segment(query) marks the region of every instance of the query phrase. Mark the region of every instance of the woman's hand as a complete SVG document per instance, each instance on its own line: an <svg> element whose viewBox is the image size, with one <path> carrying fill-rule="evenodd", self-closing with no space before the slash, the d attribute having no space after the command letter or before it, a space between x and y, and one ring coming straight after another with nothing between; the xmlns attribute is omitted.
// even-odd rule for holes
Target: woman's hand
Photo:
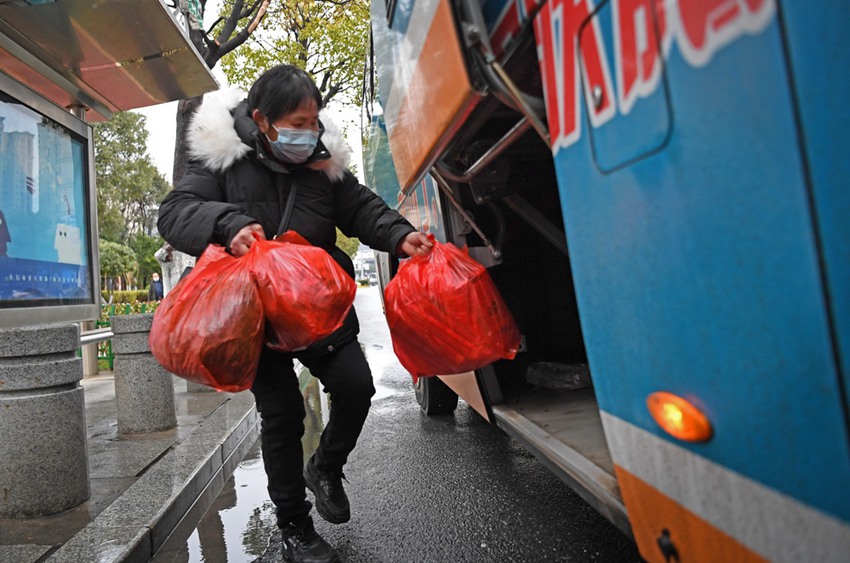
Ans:
<svg viewBox="0 0 850 563"><path fill-rule="evenodd" d="M262 226L258 223L251 223L240 229L230 242L228 246L229 250L234 256L239 257L244 256L249 250L255 240L255 232L262 239L266 239Z"/></svg>
<svg viewBox="0 0 850 563"><path fill-rule="evenodd" d="M400 254L404 254L410 257L418 255L426 255L430 253L434 245L432 241L425 234L415 231L408 234L401 242L398 249Z"/></svg>

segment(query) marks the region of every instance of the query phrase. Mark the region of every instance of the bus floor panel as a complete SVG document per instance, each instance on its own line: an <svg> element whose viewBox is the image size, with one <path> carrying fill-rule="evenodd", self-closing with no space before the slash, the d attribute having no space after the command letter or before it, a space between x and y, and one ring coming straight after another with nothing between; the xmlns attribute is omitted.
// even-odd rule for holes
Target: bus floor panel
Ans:
<svg viewBox="0 0 850 563"><path fill-rule="evenodd" d="M494 405L492 409L497 425L523 445L577 492L585 501L598 510L628 536L632 537L631 530L614 473L614 467L606 442L596 400L592 388L576 390L558 390L537 388L523 394L517 400Z"/></svg>

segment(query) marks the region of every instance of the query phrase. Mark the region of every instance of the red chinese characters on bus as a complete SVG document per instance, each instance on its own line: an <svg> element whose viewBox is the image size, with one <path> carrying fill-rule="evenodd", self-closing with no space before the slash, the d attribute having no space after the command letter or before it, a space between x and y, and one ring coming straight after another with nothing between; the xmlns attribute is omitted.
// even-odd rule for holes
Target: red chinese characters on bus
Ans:
<svg viewBox="0 0 850 563"><path fill-rule="evenodd" d="M746 33L755 34L763 29L773 16L775 9L773 0L678 0L678 14L679 45L686 59L695 66L707 64L715 52Z"/></svg>
<svg viewBox="0 0 850 563"><path fill-rule="evenodd" d="M669 37L666 12L663 7L663 0L621 0L612 4L613 13L612 17L615 46L614 51L619 107L621 113L628 114L638 98L649 96L656 90L661 72L661 59L658 46L663 44L663 40L658 42L657 37L665 38L669 45ZM657 16L653 20L653 8Z"/></svg>
<svg viewBox="0 0 850 563"><path fill-rule="evenodd" d="M661 74L661 58L667 56L675 42L686 61L693 67L701 67L709 63L716 52L744 35L754 35L764 30L775 15L775 0L611 0L611 12L615 70L617 87L615 96L599 19L590 15L597 9L592 0L550 0L540 11L534 22L550 130L554 152L573 144L581 135L580 89L583 83L585 103L592 126L598 127L619 113L627 115L640 98L651 96L657 89Z"/></svg>
<svg viewBox="0 0 850 563"><path fill-rule="evenodd" d="M520 31L521 26L524 24L542 0L509 0L505 6L503 12L499 17L490 35L491 45L495 55L499 58L515 38L515 34Z"/></svg>
<svg viewBox="0 0 850 563"><path fill-rule="evenodd" d="M549 119L549 127L554 149L568 146L576 141L580 134L580 102L581 68L585 73L586 96L590 99L595 88L603 94L599 102L588 104L592 124L597 127L613 117L615 110L612 97L603 93L613 92L612 81L602 41L602 36L597 19L590 20L586 27L581 25L590 18L594 6L590 0L553 0L545 5L535 20L535 29L538 45L543 46L540 62Z"/></svg>

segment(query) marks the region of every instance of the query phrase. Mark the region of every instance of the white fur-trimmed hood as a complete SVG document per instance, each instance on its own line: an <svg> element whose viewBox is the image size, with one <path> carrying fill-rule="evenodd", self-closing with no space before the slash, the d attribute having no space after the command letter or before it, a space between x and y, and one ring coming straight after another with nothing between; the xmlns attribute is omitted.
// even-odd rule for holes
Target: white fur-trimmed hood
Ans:
<svg viewBox="0 0 850 563"><path fill-rule="evenodd" d="M256 149L244 142L236 131L236 119L231 112L247 95L239 89L226 89L205 95L203 104L198 108L192 117L187 133L187 142L190 157L197 159L214 172L222 172ZM345 141L340 130L330 119L323 109L319 116L324 128L320 141L330 154L329 158L308 164L309 168L321 171L332 181L341 180L350 162L352 151Z"/></svg>

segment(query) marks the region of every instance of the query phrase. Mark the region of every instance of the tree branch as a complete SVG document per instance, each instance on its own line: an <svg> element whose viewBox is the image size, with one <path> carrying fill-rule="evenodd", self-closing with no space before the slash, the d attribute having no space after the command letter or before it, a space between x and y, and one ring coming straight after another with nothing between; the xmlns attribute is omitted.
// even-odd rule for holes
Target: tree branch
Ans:
<svg viewBox="0 0 850 563"><path fill-rule="evenodd" d="M234 21L234 16L237 12L237 4L241 9L242 0L237 0L234 5L234 9L229 19L235 24L242 19L249 17L251 18L247 25L232 37L228 34L229 38L220 44L215 61L207 61L211 69L218 60L219 60L227 54L243 44L252 34L267 13L270 0L258 0L239 12L239 16ZM219 34L220 39L223 35Z"/></svg>

